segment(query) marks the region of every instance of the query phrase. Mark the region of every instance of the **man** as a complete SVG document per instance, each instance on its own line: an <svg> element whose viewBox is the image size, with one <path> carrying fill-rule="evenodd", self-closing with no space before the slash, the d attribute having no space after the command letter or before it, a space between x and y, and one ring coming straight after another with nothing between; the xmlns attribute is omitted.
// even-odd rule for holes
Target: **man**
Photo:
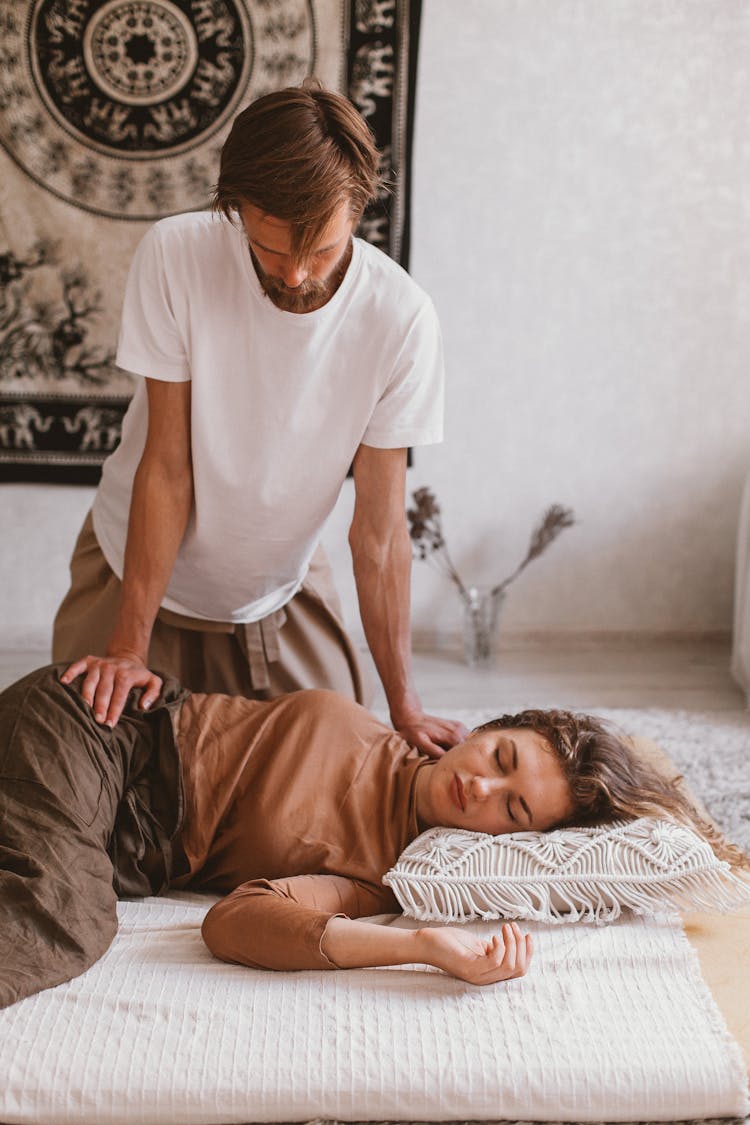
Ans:
<svg viewBox="0 0 750 1125"><path fill-rule="evenodd" d="M441 440L443 378L440 333L431 301L396 263L352 235L363 209L377 190L377 153L366 125L347 100L313 83L263 97L238 116L223 149L213 211L171 217L154 225L136 251L127 284L117 359L120 366L143 377L125 418L121 444L104 466L102 480L71 564L72 584L55 620L53 659L72 662L64 682L83 674L83 694L99 722L115 725L131 688L141 688L144 709L155 701L162 681L150 669L169 671L190 689L267 698L304 687L328 687L363 701L364 692L355 649L344 632L337 598L317 541L352 464L356 501L349 537L362 622L396 728L413 745L435 755L463 738L462 726L423 714L410 668L409 608L410 544L404 513L406 447Z"/></svg>

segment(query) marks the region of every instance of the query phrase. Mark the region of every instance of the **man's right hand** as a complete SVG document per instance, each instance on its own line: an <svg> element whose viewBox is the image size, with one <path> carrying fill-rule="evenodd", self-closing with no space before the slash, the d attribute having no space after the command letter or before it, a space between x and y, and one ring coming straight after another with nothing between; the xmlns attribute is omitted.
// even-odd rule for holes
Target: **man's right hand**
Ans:
<svg viewBox="0 0 750 1125"><path fill-rule="evenodd" d="M65 684L69 684L79 676L84 677L80 690L83 698L92 708L97 722L114 727L120 718L129 693L133 688L143 688L139 706L146 711L158 698L162 685L162 679L148 669L141 659L134 654L129 656L122 655L96 656L89 655L71 664L59 678Z"/></svg>

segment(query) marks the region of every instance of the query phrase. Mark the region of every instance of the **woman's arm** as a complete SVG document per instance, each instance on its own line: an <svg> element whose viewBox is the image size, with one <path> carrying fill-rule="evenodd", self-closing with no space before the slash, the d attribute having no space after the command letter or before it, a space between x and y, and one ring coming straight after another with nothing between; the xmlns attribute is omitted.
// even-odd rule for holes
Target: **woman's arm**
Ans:
<svg viewBox="0 0 750 1125"><path fill-rule="evenodd" d="M394 900L383 888L338 876L310 875L272 881L260 880L245 883L211 908L203 922L202 935L211 952L221 959L260 969L291 970L348 968L420 963L434 966L471 983L483 984L524 975L531 955L531 938L522 936L515 923L503 926L502 935L484 941L455 926L405 930L358 920L364 916L393 910Z"/></svg>
<svg viewBox="0 0 750 1125"><path fill-rule="evenodd" d="M458 927L447 926L414 930L402 930L338 916L329 919L320 945L324 952L337 967L346 968L418 963L430 965L472 984L483 985L525 975L532 953L531 935L523 935L515 922L503 924L501 935L496 934L486 941Z"/></svg>
<svg viewBox="0 0 750 1125"><path fill-rule="evenodd" d="M394 911L395 899L386 888L335 875L303 875L273 881L259 879L244 883L210 909L203 922L202 935L212 954L222 959L255 968L282 970L332 969L337 967L321 949L322 938L330 918L338 914L358 917Z"/></svg>

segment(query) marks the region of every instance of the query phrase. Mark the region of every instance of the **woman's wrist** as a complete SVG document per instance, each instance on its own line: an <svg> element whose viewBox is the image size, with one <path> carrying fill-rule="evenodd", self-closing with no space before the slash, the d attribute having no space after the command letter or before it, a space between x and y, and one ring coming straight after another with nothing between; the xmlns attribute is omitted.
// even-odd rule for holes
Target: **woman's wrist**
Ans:
<svg viewBox="0 0 750 1125"><path fill-rule="evenodd" d="M336 916L329 919L320 944L321 950L330 961L339 968L372 967L416 963L425 963L423 954L428 948L421 936L424 931L403 929Z"/></svg>

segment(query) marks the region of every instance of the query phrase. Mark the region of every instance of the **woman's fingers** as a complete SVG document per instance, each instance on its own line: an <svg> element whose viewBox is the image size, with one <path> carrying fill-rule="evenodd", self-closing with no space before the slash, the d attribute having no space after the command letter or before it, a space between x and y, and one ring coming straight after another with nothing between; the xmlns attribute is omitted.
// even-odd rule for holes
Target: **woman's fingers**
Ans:
<svg viewBox="0 0 750 1125"><path fill-rule="evenodd" d="M486 982L489 983L519 977L525 974L529 966L533 950L531 936L523 934L516 922L503 924L500 936L494 935L486 947L486 956L491 965Z"/></svg>
<svg viewBox="0 0 750 1125"><path fill-rule="evenodd" d="M522 933L516 922L503 924L500 932L488 937L480 937L458 926L448 926L425 930L421 937L426 944L429 955L424 958L426 962L472 984L483 985L499 982L524 975L528 968L532 952L531 938Z"/></svg>
<svg viewBox="0 0 750 1125"><path fill-rule="evenodd" d="M519 929L517 940L516 976L521 976L525 974L528 968L529 960L529 935L522 935Z"/></svg>
<svg viewBox="0 0 750 1125"><path fill-rule="evenodd" d="M511 976L515 972L515 968L517 953L517 934L520 938L520 931L515 923L505 923L502 928L502 934L505 950L501 965L506 971Z"/></svg>

